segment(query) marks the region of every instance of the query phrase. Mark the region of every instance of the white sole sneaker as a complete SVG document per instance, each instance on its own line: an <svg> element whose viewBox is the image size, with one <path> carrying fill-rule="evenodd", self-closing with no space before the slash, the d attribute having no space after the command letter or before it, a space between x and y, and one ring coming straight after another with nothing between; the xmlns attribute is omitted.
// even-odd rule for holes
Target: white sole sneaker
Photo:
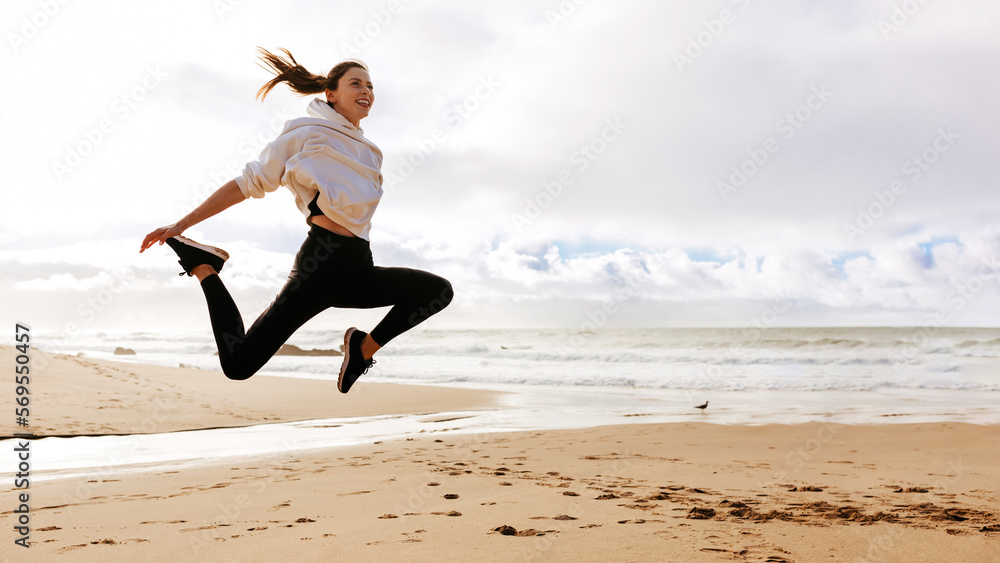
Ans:
<svg viewBox="0 0 1000 563"><path fill-rule="evenodd" d="M230 257L229 253L222 249L213 246L202 244L183 236L180 235L173 237L183 242L187 245L213 254L221 258L226 262Z"/></svg>
<svg viewBox="0 0 1000 563"><path fill-rule="evenodd" d="M182 236L174 236L165 241L180 258L179 263L184 271L180 275L186 274L190 277L194 268L203 264L213 267L216 272L220 272L225 263L230 258L229 253L222 249L213 246L202 244Z"/></svg>

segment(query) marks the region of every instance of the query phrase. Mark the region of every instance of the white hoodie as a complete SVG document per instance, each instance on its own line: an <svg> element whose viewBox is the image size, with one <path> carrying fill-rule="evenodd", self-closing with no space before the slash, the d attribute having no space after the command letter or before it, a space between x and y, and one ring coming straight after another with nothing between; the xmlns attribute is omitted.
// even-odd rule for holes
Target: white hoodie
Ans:
<svg viewBox="0 0 1000 563"><path fill-rule="evenodd" d="M288 121L280 135L263 149L258 160L247 164L242 175L234 179L245 197L261 198L281 186L287 186L294 194L297 206L308 220L310 213L308 205L318 193L318 205L325 215L357 236L369 241L370 222L383 192L381 187L383 179L380 169L383 156L379 148L365 137L362 131L328 105L325 99L315 97L306 109L310 117L299 118Z"/></svg>

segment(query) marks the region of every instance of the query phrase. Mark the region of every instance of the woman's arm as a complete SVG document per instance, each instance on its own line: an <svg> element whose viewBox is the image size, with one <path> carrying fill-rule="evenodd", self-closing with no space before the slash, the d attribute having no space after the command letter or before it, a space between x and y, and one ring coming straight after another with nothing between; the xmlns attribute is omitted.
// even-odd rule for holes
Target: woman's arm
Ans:
<svg viewBox="0 0 1000 563"><path fill-rule="evenodd" d="M207 198L204 202L175 224L159 228L148 234L143 241L140 249L140 253L156 243L163 244L166 239L182 234L186 229L205 220L246 199L235 180L230 180Z"/></svg>

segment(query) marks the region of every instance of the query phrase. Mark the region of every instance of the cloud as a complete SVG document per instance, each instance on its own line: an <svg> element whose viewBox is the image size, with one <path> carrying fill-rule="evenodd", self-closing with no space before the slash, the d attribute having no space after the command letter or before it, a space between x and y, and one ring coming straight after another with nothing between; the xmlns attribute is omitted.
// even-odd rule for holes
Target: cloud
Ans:
<svg viewBox="0 0 1000 563"><path fill-rule="evenodd" d="M72 312L78 298L100 291L113 271L135 272L129 295L191 296L170 259L134 254L138 235L178 219L241 169L277 131L276 122L301 113L308 102L279 87L262 105L252 98L269 75L256 65L255 47L288 47L309 70L325 73L351 45L372 68L379 97L365 131L385 152L384 171L402 179L387 189L372 231L376 262L438 271L463 288L451 313L456 324L569 323L603 300L622 304L614 323L737 323L773 300L794 299L797 307L782 318L790 322L917 322L943 309L952 323L995 324L995 303L984 289L966 297L958 288L996 286L980 269L996 250L995 222L1000 210L992 180L1000 115L994 108L1000 40L990 26L1000 7L970 0L924 4L886 37L878 22L892 18L895 2L792 3L732 2L701 4L680 2L437 4L405 3L387 19L383 0L371 0L344 11L325 2L309 2L296 12L266 3L245 2L222 14L196 1L161 7L131 4L69 5L24 48L8 56L9 70L34 86L0 92L0 117L10 134L0 140L4 204L0 212L0 280L26 302ZM304 233L303 221L286 192L237 206L199 225L196 234L234 251L226 282L255 309L280 287ZM112 106L140 86L150 66L166 76L135 100L126 117ZM81 147L89 153L63 178L53 174L53 165ZM718 183L732 183L736 170L745 179L723 199ZM718 28L722 9L732 10L734 20ZM951 129L953 143L940 144L941 131ZM175 29L169 40L150 30ZM97 136L103 120L114 128ZM7 8L12 22L24 11ZM679 69L678 53L692 60Z"/></svg>
<svg viewBox="0 0 1000 563"><path fill-rule="evenodd" d="M1000 232L992 229L965 233L956 239L934 240L917 237L872 248L871 252L840 254L791 246L766 250L737 247L685 249L677 247L647 248L589 249L587 245L541 239L498 242L494 245L444 244L433 239L385 238L376 250L377 263L419 266L450 279L456 288L456 306L439 321L445 326L487 326L501 318L484 313L507 303L503 318L518 317L522 326L571 325L591 311L610 304L617 310L631 312L613 320L618 326L639 320L661 326L677 326L678 321L696 319L700 325L740 326L753 311L777 302L822 325L852 310L856 318L893 324L906 319L914 323L943 315L950 321L981 323L992 318L1000 306L996 297ZM188 277L177 277L173 254L158 246L134 260L124 253L136 251L137 239L113 246L78 245L32 254L7 253L2 258L10 273L3 281L18 292L21 305L44 309L52 294L70 295L67 314L96 299L135 303L129 314L146 309L170 316L159 302L165 296L181 300L178 311L202 309L200 292ZM291 253L268 251L242 242L224 245L233 255L222 276L249 319L264 309L284 283L291 265ZM193 327L204 321L199 312L191 317ZM802 317L789 315L781 322L801 321Z"/></svg>

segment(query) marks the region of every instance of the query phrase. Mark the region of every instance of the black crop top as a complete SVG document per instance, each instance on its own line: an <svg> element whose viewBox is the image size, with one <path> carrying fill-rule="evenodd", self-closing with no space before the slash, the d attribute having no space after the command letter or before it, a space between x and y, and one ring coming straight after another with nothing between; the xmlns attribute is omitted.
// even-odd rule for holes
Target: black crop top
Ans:
<svg viewBox="0 0 1000 563"><path fill-rule="evenodd" d="M308 205L310 212L310 217L314 216L323 215L323 213L318 206L318 199L319 195L318 193L314 198Z"/></svg>

